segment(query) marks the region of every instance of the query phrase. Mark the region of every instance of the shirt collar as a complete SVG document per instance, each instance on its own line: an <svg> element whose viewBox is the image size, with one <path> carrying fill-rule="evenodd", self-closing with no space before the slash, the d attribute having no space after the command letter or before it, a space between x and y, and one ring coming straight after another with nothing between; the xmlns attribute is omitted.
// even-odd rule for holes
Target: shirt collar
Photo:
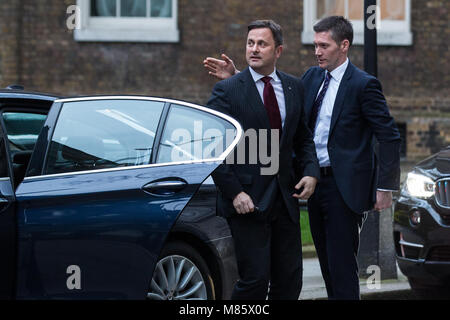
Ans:
<svg viewBox="0 0 450 320"><path fill-rule="evenodd" d="M258 73L250 67L249 66L249 70L255 83L260 80L265 76ZM274 81L278 81L279 79L276 72L276 69L274 69L274 71L269 75L268 76L272 78Z"/></svg>
<svg viewBox="0 0 450 320"><path fill-rule="evenodd" d="M339 82L341 81L344 75L349 63L349 59L347 58L345 62L341 65L335 69L330 73L333 79L334 79Z"/></svg>

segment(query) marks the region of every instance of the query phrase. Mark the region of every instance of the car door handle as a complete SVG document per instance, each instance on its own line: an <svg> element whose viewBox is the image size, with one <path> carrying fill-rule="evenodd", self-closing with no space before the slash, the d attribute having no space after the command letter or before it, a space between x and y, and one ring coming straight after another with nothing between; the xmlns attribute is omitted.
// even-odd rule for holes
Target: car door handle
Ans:
<svg viewBox="0 0 450 320"><path fill-rule="evenodd" d="M162 180L158 181L152 182L143 186L142 189L146 192L153 195L160 196L170 196L177 193L181 191L187 186L187 182L183 180Z"/></svg>

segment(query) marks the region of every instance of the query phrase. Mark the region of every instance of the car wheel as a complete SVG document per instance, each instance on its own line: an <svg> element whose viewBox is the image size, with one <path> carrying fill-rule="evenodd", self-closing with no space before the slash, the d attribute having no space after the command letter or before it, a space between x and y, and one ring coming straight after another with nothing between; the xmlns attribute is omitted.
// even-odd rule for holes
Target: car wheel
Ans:
<svg viewBox="0 0 450 320"><path fill-rule="evenodd" d="M447 300L450 299L450 289L448 284L442 283L430 283L425 280L414 278L408 277L409 282L412 290L417 297L417 298L427 300L431 299L434 300L439 300L443 299Z"/></svg>
<svg viewBox="0 0 450 320"><path fill-rule="evenodd" d="M199 253L191 246L182 242L171 242L165 246L155 268L148 293L147 298L151 300L215 300L214 285L210 271L205 261Z"/></svg>

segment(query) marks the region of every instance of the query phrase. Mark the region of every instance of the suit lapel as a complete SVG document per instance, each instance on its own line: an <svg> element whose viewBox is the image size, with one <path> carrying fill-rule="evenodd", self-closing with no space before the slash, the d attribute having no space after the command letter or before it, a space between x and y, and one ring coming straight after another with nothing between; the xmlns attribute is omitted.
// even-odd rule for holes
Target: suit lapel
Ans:
<svg viewBox="0 0 450 320"><path fill-rule="evenodd" d="M268 129L270 129L270 122L263 102L256 87L255 83L248 68L243 71L243 75L241 81L245 89L245 97L247 102L246 105L253 109L254 112L258 118L261 124Z"/></svg>
<svg viewBox="0 0 450 320"><path fill-rule="evenodd" d="M332 132L341 113L342 112L346 94L347 89L349 85L349 79L351 78L353 71L354 67L349 61L349 64L346 71L345 72L340 84L333 108L330 127L329 136L331 136Z"/></svg>

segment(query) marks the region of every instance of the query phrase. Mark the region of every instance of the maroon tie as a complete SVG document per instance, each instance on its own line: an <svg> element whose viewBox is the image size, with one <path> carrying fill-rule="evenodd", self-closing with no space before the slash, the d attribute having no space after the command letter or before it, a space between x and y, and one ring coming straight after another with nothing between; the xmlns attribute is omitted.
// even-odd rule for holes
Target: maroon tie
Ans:
<svg viewBox="0 0 450 320"><path fill-rule="evenodd" d="M270 82L273 78L266 76L261 79L265 84L263 93L264 103L269 119L272 129L277 129L282 130L282 124L280 112L276 97L273 86Z"/></svg>

